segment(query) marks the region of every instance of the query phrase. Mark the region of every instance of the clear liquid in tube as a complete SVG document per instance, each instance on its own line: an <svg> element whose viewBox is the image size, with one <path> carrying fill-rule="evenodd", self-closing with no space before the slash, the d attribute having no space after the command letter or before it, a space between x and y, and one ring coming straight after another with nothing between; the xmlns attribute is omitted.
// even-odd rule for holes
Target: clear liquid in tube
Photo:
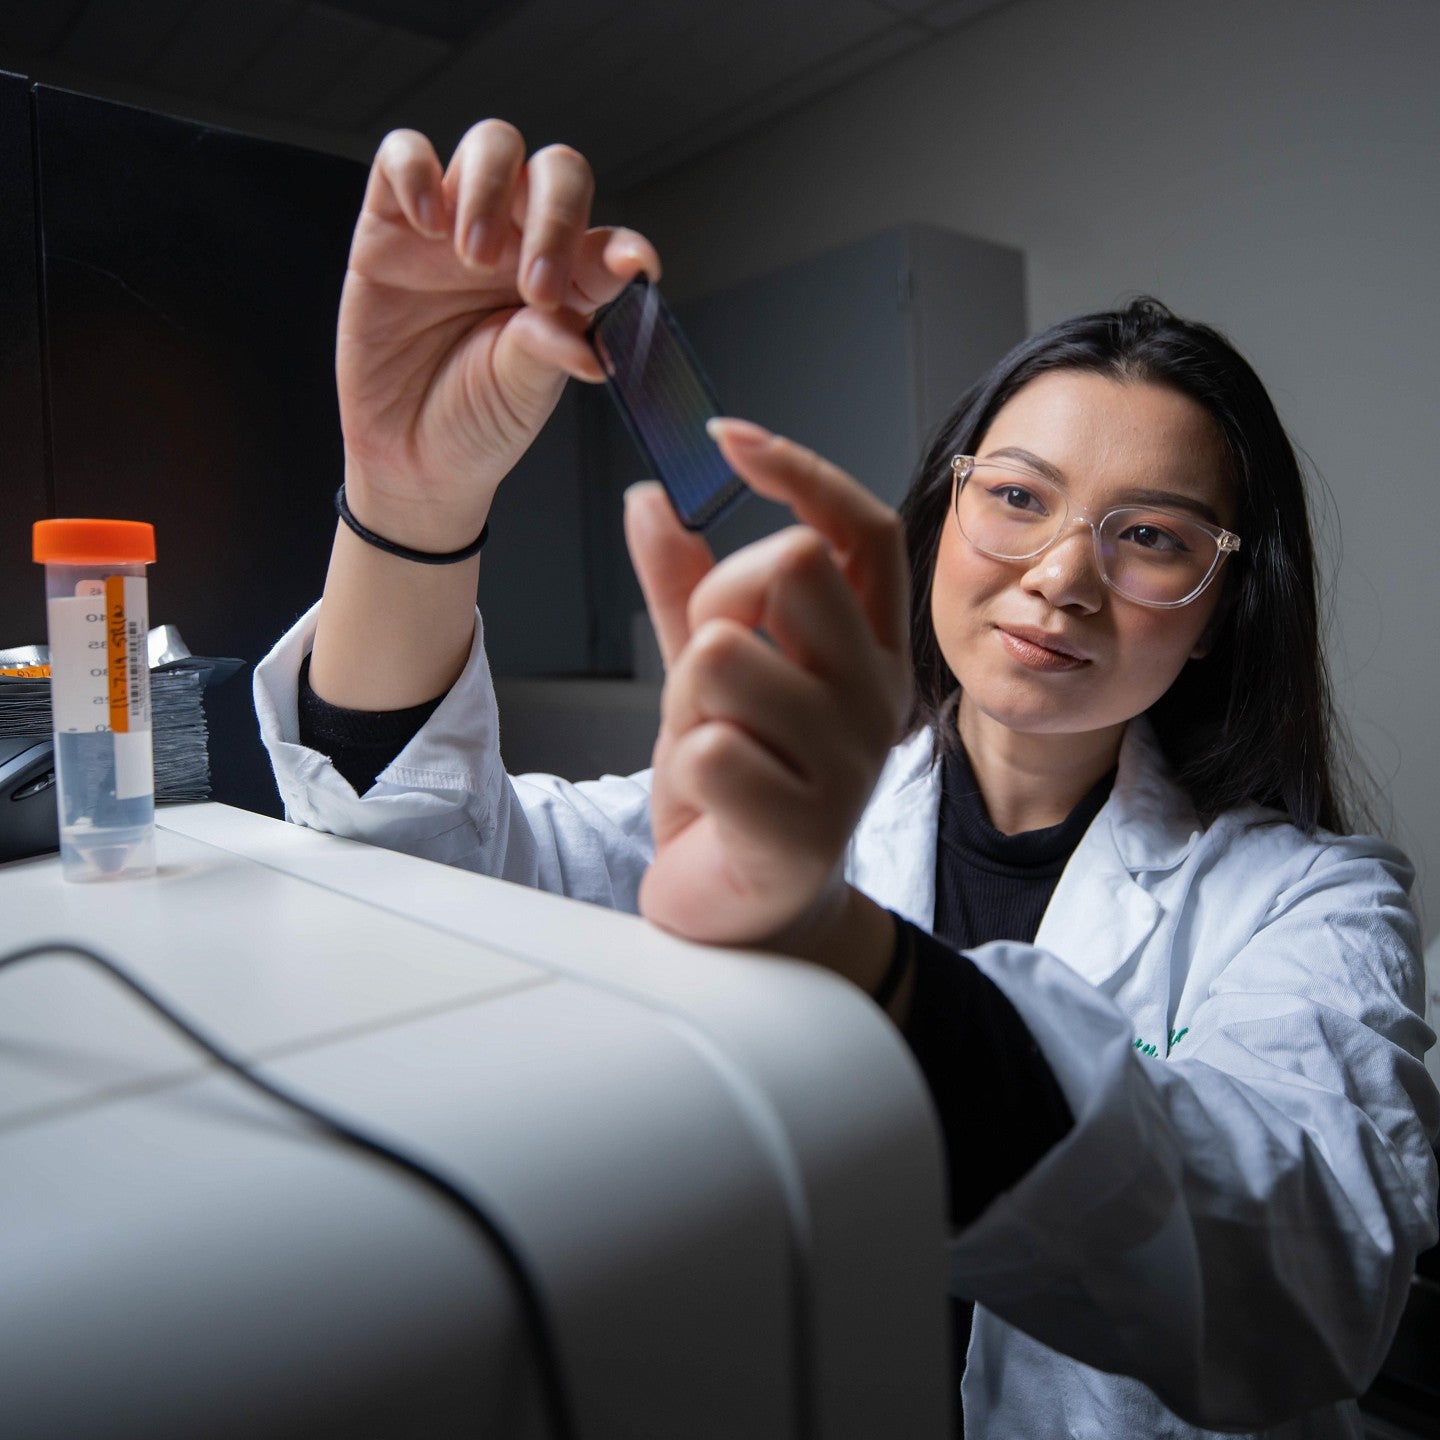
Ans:
<svg viewBox="0 0 1440 1440"><path fill-rule="evenodd" d="M117 798L116 736L108 731L89 733L60 732L56 736L58 793L62 870L68 880L101 880L154 873L153 792L127 798Z"/></svg>

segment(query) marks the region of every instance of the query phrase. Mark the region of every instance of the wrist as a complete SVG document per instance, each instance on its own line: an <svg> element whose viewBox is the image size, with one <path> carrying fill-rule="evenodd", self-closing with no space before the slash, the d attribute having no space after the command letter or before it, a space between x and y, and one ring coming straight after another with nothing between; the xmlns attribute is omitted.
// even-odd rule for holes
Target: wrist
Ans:
<svg viewBox="0 0 1440 1440"><path fill-rule="evenodd" d="M463 498L438 493L445 488L418 482L390 483L359 466L347 454L343 490L349 511L362 528L372 532L397 547L427 554L451 554L471 545L487 524L494 491L488 489L478 495L469 485Z"/></svg>
<svg viewBox="0 0 1440 1440"><path fill-rule="evenodd" d="M868 897L838 877L802 916L763 946L775 952L821 964L873 994L885 978L896 952L896 918Z"/></svg>
<svg viewBox="0 0 1440 1440"><path fill-rule="evenodd" d="M473 646L480 556L452 564L419 564L390 554L368 543L338 520L311 655L310 682L318 696L340 708L369 711L403 710L447 692L463 670Z"/></svg>
<svg viewBox="0 0 1440 1440"><path fill-rule="evenodd" d="M489 525L487 520L476 539L466 546L450 552L423 551L398 544L368 528L357 518L349 507L344 484L336 492L334 503L340 519L356 536L371 547L412 563L431 565L449 565L461 563L479 554L488 538Z"/></svg>

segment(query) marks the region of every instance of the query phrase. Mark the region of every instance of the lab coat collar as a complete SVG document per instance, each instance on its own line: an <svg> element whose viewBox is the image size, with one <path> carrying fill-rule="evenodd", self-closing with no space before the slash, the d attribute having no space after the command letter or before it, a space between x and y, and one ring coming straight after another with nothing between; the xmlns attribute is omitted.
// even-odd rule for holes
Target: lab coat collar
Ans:
<svg viewBox="0 0 1440 1440"><path fill-rule="evenodd" d="M846 868L849 881L873 899L928 932L933 929L935 898L935 859L938 836L941 770L933 755L933 732L927 728L914 733L891 751L871 799L851 841Z"/></svg>
<svg viewBox="0 0 1440 1440"><path fill-rule="evenodd" d="M1189 854L1204 829L1188 797L1173 778L1150 723L1143 716L1131 721L1122 742L1114 788L1066 866L1036 938L1037 946L1051 951L1096 985L1123 966L1152 933L1164 911L1146 886L1151 875L1172 870ZM934 758L933 732L926 728L893 750L851 848L849 879L881 903L927 930L934 926L935 866L942 770Z"/></svg>
<svg viewBox="0 0 1440 1440"><path fill-rule="evenodd" d="M1153 877L1175 869L1191 851L1203 830L1190 799L1174 779L1150 723L1143 716L1131 721L1123 739L1112 793L1081 840L1061 876L1036 936L1035 945L1056 955L1092 984L1100 986L1127 965L1154 932L1165 911L1150 887Z"/></svg>
<svg viewBox="0 0 1440 1440"><path fill-rule="evenodd" d="M1115 786L1095 822L1107 821L1119 861L1131 874L1174 869L1189 853L1205 828L1188 795L1176 781L1151 723L1144 715L1129 722L1120 750Z"/></svg>

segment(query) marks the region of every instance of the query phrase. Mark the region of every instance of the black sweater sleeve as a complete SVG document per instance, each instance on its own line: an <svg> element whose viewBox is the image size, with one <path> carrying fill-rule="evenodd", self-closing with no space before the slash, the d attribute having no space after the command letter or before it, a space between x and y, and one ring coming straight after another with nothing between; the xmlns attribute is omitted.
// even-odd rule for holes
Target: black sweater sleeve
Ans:
<svg viewBox="0 0 1440 1440"><path fill-rule="evenodd" d="M1017 1183L1049 1149L1069 1132L1074 1119L1057 1081L1021 1017L999 989L971 960L907 921L899 920L912 947L914 971L910 1011L902 1032L923 1073L941 1122L946 1149L951 1223L959 1229L978 1217L994 1198Z"/></svg>
<svg viewBox="0 0 1440 1440"><path fill-rule="evenodd" d="M357 711L331 705L316 695L308 680L310 656L302 661L298 683L298 729L300 744L327 756L360 796L370 789L379 773L395 758L440 705L443 695L420 705L396 711L379 712Z"/></svg>

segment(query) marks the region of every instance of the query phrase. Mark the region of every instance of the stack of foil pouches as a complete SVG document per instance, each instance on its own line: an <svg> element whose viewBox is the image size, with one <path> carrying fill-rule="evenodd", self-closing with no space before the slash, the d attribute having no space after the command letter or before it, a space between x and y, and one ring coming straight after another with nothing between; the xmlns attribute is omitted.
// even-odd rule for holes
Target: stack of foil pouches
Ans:
<svg viewBox="0 0 1440 1440"><path fill-rule="evenodd" d="M148 639L156 803L198 802L210 798L210 776L207 726L202 696L206 686L227 678L240 668L243 661L192 656L174 626L160 626L149 631ZM51 706L48 647L26 646L0 651L0 670L40 673L0 674L0 742L28 737L47 742L51 739Z"/></svg>

